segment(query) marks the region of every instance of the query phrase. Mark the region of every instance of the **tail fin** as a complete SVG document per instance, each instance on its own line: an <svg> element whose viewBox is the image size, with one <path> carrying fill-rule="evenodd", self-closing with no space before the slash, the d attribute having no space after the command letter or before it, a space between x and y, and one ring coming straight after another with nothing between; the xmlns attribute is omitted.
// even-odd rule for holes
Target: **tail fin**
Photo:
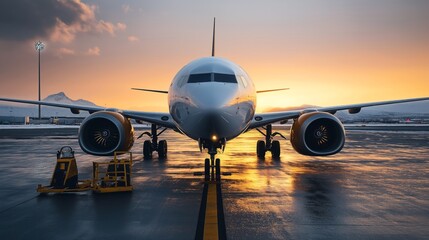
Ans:
<svg viewBox="0 0 429 240"><path fill-rule="evenodd" d="M214 18L213 27L213 32L212 47L212 52L211 56L214 57L215 55L215 28L216 28L215 26L216 18Z"/></svg>

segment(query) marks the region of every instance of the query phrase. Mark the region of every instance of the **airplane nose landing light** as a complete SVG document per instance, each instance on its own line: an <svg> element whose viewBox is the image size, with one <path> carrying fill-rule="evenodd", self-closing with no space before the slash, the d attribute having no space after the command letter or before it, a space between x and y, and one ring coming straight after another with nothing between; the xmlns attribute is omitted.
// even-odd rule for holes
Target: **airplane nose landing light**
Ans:
<svg viewBox="0 0 429 240"><path fill-rule="evenodd" d="M211 141L217 141L217 136L216 135L212 135L211 139L213 140Z"/></svg>

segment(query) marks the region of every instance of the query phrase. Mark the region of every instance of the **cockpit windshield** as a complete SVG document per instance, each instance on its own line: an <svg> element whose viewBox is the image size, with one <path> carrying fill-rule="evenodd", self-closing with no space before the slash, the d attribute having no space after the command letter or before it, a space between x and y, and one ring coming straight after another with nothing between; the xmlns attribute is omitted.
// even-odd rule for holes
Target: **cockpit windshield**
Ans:
<svg viewBox="0 0 429 240"><path fill-rule="evenodd" d="M214 77L214 81L216 82L231 83L237 83L236 76L231 74L225 74L217 73L213 73Z"/></svg>
<svg viewBox="0 0 429 240"><path fill-rule="evenodd" d="M231 83L237 83L237 81L236 76L232 74L214 73L203 73L199 74L193 74L189 75L188 83L193 83L212 82Z"/></svg>
<svg viewBox="0 0 429 240"><path fill-rule="evenodd" d="M188 83L196 83L207 82L211 82L211 73L204 73L200 74L193 74L189 75Z"/></svg>

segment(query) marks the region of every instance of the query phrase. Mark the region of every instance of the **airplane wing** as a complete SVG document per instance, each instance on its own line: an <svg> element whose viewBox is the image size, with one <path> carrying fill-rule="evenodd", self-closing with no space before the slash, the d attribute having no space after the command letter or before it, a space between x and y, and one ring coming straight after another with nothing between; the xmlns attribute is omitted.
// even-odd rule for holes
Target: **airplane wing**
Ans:
<svg viewBox="0 0 429 240"><path fill-rule="evenodd" d="M278 91L289 90L289 88L282 88L278 89L274 89L262 90L256 91L256 93L262 93L271 92Z"/></svg>
<svg viewBox="0 0 429 240"><path fill-rule="evenodd" d="M168 91L160 90L149 89L135 88L130 88L133 90L144 91L148 92L152 92L159 93L168 94Z"/></svg>
<svg viewBox="0 0 429 240"><path fill-rule="evenodd" d="M93 113L99 111L111 111L118 112L129 118L143 121L156 124L164 127L173 129L177 130L176 126L172 118L169 113L150 112L136 111L126 110L112 109L94 106L87 106L66 104L49 102L28 100L17 99L5 98L0 98L0 101L4 101L37 105L56 107L62 108L66 108L70 109L72 113L78 114L81 111L88 111L89 113Z"/></svg>
<svg viewBox="0 0 429 240"><path fill-rule="evenodd" d="M344 105L328 107L313 108L307 109L290 111L276 112L264 113L256 114L250 124L248 130L260 127L273 123L299 117L302 114L313 111L326 112L330 112L328 113L334 114L338 111L343 110L348 110L352 114L360 112L361 108L368 107L376 106L393 104L420 101L429 100L429 97L422 98L417 98L397 100L385 101L375 102L356 104Z"/></svg>

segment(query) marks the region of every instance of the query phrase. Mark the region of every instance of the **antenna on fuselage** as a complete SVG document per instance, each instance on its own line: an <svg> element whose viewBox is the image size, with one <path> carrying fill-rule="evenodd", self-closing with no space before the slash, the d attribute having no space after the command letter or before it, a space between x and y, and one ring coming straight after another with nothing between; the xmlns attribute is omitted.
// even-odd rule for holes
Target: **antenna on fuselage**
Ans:
<svg viewBox="0 0 429 240"><path fill-rule="evenodd" d="M215 24L216 18L214 18L213 28L213 32L212 47L212 52L211 56L214 57L215 55Z"/></svg>

